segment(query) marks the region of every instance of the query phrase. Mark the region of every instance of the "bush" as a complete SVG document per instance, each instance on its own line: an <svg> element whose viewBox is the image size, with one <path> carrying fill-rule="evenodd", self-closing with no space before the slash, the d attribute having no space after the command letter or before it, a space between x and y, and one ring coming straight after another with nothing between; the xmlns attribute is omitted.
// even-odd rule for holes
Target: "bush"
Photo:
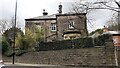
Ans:
<svg viewBox="0 0 120 68"><path fill-rule="evenodd" d="M27 52L24 50L16 50L15 54L16 56L20 56L24 54L25 53Z"/></svg>
<svg viewBox="0 0 120 68"><path fill-rule="evenodd" d="M24 50L22 50L18 49L20 50L15 50L15 54L16 56L20 56L24 54L25 53L27 52ZM13 49L10 49L3 54L8 57L12 57L14 53L13 54Z"/></svg>
<svg viewBox="0 0 120 68"><path fill-rule="evenodd" d="M4 54L7 50L8 52L9 47L9 43L5 40L2 40L2 54Z"/></svg>
<svg viewBox="0 0 120 68"><path fill-rule="evenodd" d="M4 53L4 55L8 57L12 57L14 53L13 52L13 51L9 49L9 50Z"/></svg>

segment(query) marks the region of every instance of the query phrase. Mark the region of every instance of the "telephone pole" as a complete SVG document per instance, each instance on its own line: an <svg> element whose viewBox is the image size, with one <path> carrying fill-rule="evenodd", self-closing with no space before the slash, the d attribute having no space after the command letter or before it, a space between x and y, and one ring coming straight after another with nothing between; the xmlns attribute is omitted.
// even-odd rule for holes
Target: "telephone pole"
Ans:
<svg viewBox="0 0 120 68"><path fill-rule="evenodd" d="M16 31L16 23L17 11L17 0L16 0L15 7L15 17L13 29L14 29L14 33L13 44L13 59L12 64L14 64L15 60L15 43Z"/></svg>

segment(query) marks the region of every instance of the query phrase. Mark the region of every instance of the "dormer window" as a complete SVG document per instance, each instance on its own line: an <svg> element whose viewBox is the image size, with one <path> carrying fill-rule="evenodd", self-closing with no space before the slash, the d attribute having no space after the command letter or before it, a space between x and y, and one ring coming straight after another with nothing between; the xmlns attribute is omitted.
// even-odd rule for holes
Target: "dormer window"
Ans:
<svg viewBox="0 0 120 68"><path fill-rule="evenodd" d="M74 29L75 22L73 21L69 21L69 29Z"/></svg>
<svg viewBox="0 0 120 68"><path fill-rule="evenodd" d="M56 24L55 23L51 23L51 31L54 32L56 31Z"/></svg>

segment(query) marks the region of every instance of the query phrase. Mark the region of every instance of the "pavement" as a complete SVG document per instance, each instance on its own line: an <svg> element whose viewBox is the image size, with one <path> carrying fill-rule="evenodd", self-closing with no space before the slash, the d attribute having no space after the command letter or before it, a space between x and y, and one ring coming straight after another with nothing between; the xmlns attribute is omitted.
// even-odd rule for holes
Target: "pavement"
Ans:
<svg viewBox="0 0 120 68"><path fill-rule="evenodd" d="M22 63L15 63L13 64L9 62L4 62L5 66L39 66L37 67L44 66L61 66L59 65L54 65L42 64L34 64Z"/></svg>
<svg viewBox="0 0 120 68"><path fill-rule="evenodd" d="M72 66L65 66L59 65L55 65L41 64L35 64L21 63L17 63L13 64L8 62L3 63L5 64L5 68L119 68L115 66L111 67L112 66L99 66L101 67L97 66L93 67L95 66L84 66L86 67L82 66L83 67L77 66L78 67L74 66L76 67Z"/></svg>

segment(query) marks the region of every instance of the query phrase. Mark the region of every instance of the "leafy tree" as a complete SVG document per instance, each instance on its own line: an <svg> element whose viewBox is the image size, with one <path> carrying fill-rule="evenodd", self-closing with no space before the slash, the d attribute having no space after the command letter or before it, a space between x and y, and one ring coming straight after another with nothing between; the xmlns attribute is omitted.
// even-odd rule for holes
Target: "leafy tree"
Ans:
<svg viewBox="0 0 120 68"><path fill-rule="evenodd" d="M35 29L35 33L36 41L39 41L37 42L42 41L43 41L44 35L43 31L40 26L34 25Z"/></svg>
<svg viewBox="0 0 120 68"><path fill-rule="evenodd" d="M104 33L103 32L103 29L96 29L96 30L91 32L89 35L92 35L97 32L100 34Z"/></svg>
<svg viewBox="0 0 120 68"><path fill-rule="evenodd" d="M32 45L36 43L34 43L35 41L35 35L30 29L26 29L26 32L24 37L24 41L25 41L27 45L32 46Z"/></svg>
<svg viewBox="0 0 120 68"><path fill-rule="evenodd" d="M17 33L17 37L15 39L15 47L18 48L23 48L24 47L23 44L23 36L19 33Z"/></svg>
<svg viewBox="0 0 120 68"><path fill-rule="evenodd" d="M27 28L25 33L24 40L24 44L29 47L32 47L33 48L37 46L37 42L38 43L43 40L43 35L44 37L43 31L40 27L40 26L35 25L31 26L34 28Z"/></svg>

